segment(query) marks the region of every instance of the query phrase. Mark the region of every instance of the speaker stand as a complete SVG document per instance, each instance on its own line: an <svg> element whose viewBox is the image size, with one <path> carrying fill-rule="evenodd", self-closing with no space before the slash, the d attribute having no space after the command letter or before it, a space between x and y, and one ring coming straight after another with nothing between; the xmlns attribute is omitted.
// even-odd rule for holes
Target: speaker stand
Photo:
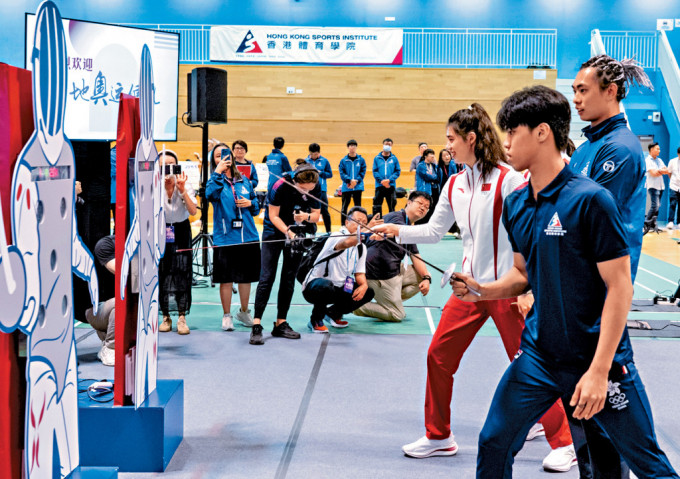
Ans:
<svg viewBox="0 0 680 479"><path fill-rule="evenodd" d="M200 127L202 130L202 147L201 170L201 185L199 189L198 194L201 199L201 226L199 234L192 240L193 257L196 258L198 251L202 251L202 257L199 264L198 275L205 277L212 277L212 264L208 248L213 246L212 235L208 233L208 224L209 202L206 195L206 186L208 179L208 172L210 167L208 157L208 142L209 134L208 123L204 122ZM211 286L215 286L213 284L211 278Z"/></svg>

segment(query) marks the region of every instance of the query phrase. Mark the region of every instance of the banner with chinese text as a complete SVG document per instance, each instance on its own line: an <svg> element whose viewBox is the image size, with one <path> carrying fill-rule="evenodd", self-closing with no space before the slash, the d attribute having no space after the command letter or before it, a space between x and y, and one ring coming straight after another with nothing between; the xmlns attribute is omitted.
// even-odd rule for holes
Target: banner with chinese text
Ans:
<svg viewBox="0 0 680 479"><path fill-rule="evenodd" d="M355 28L313 27L259 26L212 26L210 37L210 61L217 61L299 63L354 64L402 64L403 30L394 28Z"/></svg>

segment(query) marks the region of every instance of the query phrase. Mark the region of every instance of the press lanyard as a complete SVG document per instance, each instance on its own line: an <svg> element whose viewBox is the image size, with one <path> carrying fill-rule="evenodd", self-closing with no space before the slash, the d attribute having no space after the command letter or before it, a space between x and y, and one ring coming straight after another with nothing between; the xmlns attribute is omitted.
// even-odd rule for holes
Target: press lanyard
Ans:
<svg viewBox="0 0 680 479"><path fill-rule="evenodd" d="M350 256L350 250L355 250L356 252L355 256L354 257L354 265L350 275L354 275L356 270L358 259L358 252L357 248L348 248L347 251L346 256L346 260L348 268L349 270Z"/></svg>

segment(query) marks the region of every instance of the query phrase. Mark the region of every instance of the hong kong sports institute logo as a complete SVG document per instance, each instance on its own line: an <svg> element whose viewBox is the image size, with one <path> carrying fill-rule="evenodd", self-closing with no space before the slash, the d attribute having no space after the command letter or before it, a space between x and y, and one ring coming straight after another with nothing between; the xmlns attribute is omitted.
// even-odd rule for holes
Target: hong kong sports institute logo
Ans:
<svg viewBox="0 0 680 479"><path fill-rule="evenodd" d="M240 45L236 51L236 53L262 53L260 46L254 38L254 36L250 30L249 30Z"/></svg>
<svg viewBox="0 0 680 479"><path fill-rule="evenodd" d="M547 227L544 231L545 231L546 235L551 236L564 236L567 231L563 228L557 212L555 212L550 221Z"/></svg>

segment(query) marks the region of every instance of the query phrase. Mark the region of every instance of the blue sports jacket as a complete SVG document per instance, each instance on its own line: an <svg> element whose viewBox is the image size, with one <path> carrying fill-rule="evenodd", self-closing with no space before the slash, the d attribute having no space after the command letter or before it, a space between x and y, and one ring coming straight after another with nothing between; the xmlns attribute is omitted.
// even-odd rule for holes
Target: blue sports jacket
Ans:
<svg viewBox="0 0 680 479"><path fill-rule="evenodd" d="M273 149L271 153L266 156L266 162L269 172L274 174L269 175L267 190L270 190L273 184L280 179L281 176L286 172L292 171L290 164L286 156L278 149Z"/></svg>
<svg viewBox="0 0 680 479"><path fill-rule="evenodd" d="M327 184L326 180L333 176L332 169L328 160L324 157L320 156L314 161L309 155L306 159L306 161L314 166L318 170L319 174L319 181L318 183L320 187L322 192L327 192Z"/></svg>
<svg viewBox="0 0 680 479"><path fill-rule="evenodd" d="M352 160L347 155L340 160L339 169L339 173L342 180L342 192L359 191L364 191L364 179L367 169L365 160L361 155L357 155L356 159ZM349 182L354 179L358 180L357 185L353 188L349 188Z"/></svg>
<svg viewBox="0 0 680 479"><path fill-rule="evenodd" d="M211 203L214 211L213 220L213 243L219 246L243 243L253 241L259 241L259 235L252 216L259 214L259 205L251 183L247 179L242 178L233 183L228 181L225 175L213 172L206 185L206 196ZM235 196L250 199L253 204L248 208L237 208ZM242 220L242 228L233 228L233 220Z"/></svg>
<svg viewBox="0 0 680 479"><path fill-rule="evenodd" d="M632 278L635 279L641 253L643 225L645 216L646 193L645 184L645 160L638 138L628 127L624 114L620 113L606 120L593 128L589 126L582 130L588 139L574 152L569 165L574 172L590 178L606 188L611 192L620 211L629 246Z"/></svg>
<svg viewBox="0 0 680 479"><path fill-rule="evenodd" d="M390 179L390 187L395 188L396 186L396 179L400 176L401 170L397 157L391 153L386 159L381 152L377 155L375 157L373 161L373 175L375 179L375 187L377 188L382 186L381 181L385 179Z"/></svg>
<svg viewBox="0 0 680 479"><path fill-rule="evenodd" d="M440 172L437 164L431 164L421 161L416 168L416 190L432 194L433 186L438 189L440 181Z"/></svg>

